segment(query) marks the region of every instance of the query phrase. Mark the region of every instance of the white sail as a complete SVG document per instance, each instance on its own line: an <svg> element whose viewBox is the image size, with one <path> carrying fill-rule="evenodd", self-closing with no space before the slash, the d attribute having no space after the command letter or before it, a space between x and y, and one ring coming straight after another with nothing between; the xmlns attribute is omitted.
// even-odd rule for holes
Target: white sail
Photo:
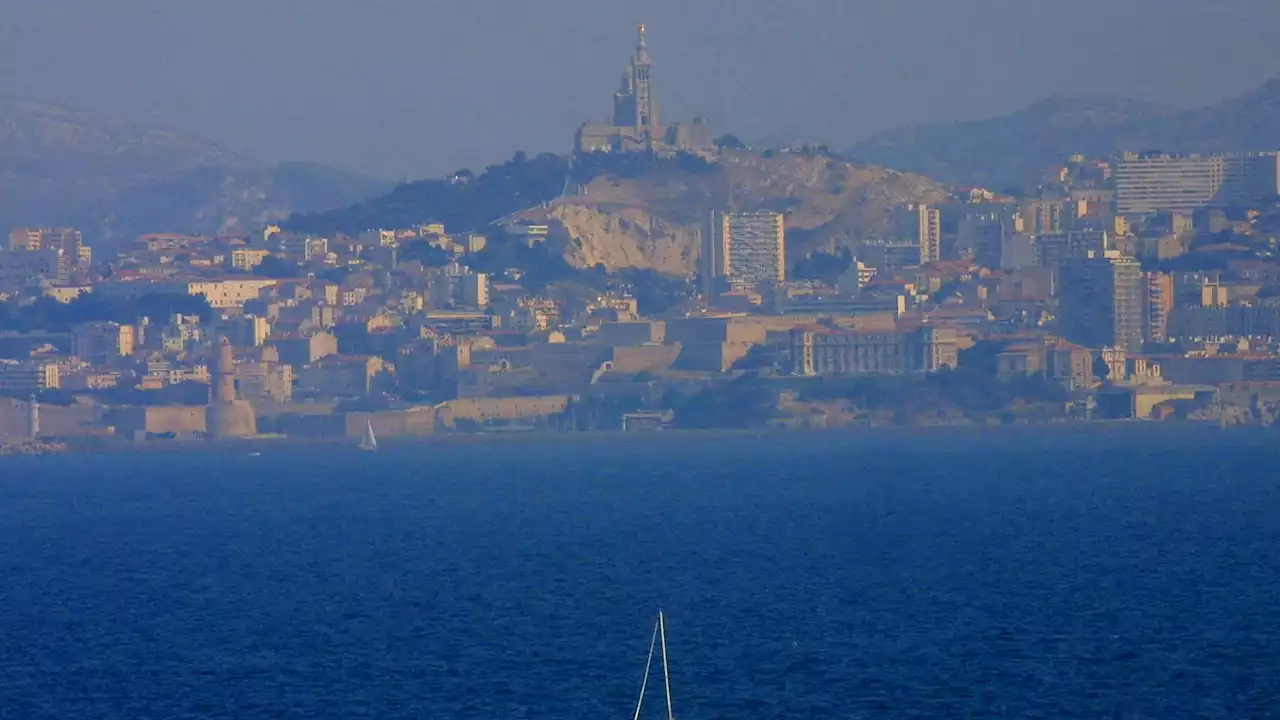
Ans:
<svg viewBox="0 0 1280 720"><path fill-rule="evenodd" d="M366 421L366 429L361 441L360 446L362 449L369 450L377 450L377 444L372 426L371 421Z"/></svg>

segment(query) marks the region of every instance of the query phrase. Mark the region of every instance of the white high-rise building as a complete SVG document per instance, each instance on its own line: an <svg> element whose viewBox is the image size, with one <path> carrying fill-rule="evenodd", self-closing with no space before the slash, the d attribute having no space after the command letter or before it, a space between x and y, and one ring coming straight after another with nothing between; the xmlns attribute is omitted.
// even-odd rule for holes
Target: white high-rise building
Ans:
<svg viewBox="0 0 1280 720"><path fill-rule="evenodd" d="M785 228L784 217L781 213L761 211L760 212L726 213L718 215L715 225L716 235L713 249L717 256L713 263L718 275L726 278L734 289L752 289L784 283L786 279L785 244Z"/></svg>
<svg viewBox="0 0 1280 720"><path fill-rule="evenodd" d="M1190 212L1204 207L1274 202L1280 192L1280 154L1273 152L1209 155L1125 154L1117 164L1115 175L1117 212L1123 215L1146 214L1161 212Z"/></svg>
<svg viewBox="0 0 1280 720"><path fill-rule="evenodd" d="M941 214L939 209L923 204L907 204L896 211L894 219L899 238L918 244L920 264L941 260Z"/></svg>

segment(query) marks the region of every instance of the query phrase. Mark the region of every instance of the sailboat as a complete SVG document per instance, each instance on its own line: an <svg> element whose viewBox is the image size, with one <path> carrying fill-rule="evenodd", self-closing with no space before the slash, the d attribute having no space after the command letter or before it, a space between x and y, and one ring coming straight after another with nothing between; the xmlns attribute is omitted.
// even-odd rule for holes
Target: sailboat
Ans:
<svg viewBox="0 0 1280 720"><path fill-rule="evenodd" d="M373 452L377 450L377 441L372 426L371 421L366 420L366 428L359 445L360 450Z"/></svg>
<svg viewBox="0 0 1280 720"><path fill-rule="evenodd" d="M665 635L665 621L663 613L660 609L654 629L643 678L633 720L639 720L650 674L655 647L660 640L662 659L662 665L666 698L667 720L674 720L668 665L667 645Z"/></svg>

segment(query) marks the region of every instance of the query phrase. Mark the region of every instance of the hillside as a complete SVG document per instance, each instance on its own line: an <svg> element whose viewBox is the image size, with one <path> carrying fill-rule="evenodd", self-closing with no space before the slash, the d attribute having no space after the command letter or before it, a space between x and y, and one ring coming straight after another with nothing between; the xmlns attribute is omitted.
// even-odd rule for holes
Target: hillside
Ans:
<svg viewBox="0 0 1280 720"><path fill-rule="evenodd" d="M668 275L687 276L695 271L700 247L697 234L706 231L711 211L728 208L743 210L771 209L787 213L789 259L796 261L811 250L844 245L866 235L884 231L893 207L911 201L941 202L949 195L945 188L923 177L857 165L819 154L725 151L712 163L687 154L663 159L642 155L594 155L581 159L572 169L567 158L548 154L492 166L476 178L437 180L402 185L389 194L339 211L293 217L285 227L309 233L355 232L376 227L394 227L441 221L452 231L483 230L493 221L507 217L551 224L554 240L546 247L576 269L601 265L611 271L628 268L649 269Z"/></svg>
<svg viewBox="0 0 1280 720"><path fill-rule="evenodd" d="M290 165L266 168L198 136L168 129L143 127L53 104L0 97L0 226L75 224L96 240L126 237L149 231L212 232L229 225L287 216L292 211L330 207L385 190L386 185L344 172L313 165Z"/></svg>
<svg viewBox="0 0 1280 720"><path fill-rule="evenodd" d="M893 130L875 136L847 150L845 155L854 161L876 164L924 174L952 184L977 184L999 190L1033 183L1043 167L1062 161L1065 155L1078 151L1094 157L1106 157L1119 150L1163 150L1173 152L1221 152L1280 148L1280 80L1272 80L1252 91L1216 104L1184 111L1143 102L1101 98L1050 98L1007 116L974 121L924 125Z"/></svg>
<svg viewBox="0 0 1280 720"><path fill-rule="evenodd" d="M949 196L945 188L925 178L872 167L862 167L821 155L727 151L705 172L672 171L631 178L601 175L582 186L580 192L523 214L532 221L550 221L563 229L565 242L559 247L568 263L578 268L601 264L611 270L626 267L648 268L669 275L690 275L696 270L699 251L698 233L707 231L710 212L719 209L784 211L788 230L788 259L793 263L814 249L831 249L886 230L893 207L910 201L941 202Z"/></svg>

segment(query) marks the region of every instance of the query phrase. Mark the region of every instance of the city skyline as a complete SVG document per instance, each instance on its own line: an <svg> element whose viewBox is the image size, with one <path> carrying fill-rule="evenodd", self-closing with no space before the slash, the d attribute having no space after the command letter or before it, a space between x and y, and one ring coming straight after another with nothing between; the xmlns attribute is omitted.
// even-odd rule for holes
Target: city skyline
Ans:
<svg viewBox="0 0 1280 720"><path fill-rule="evenodd" d="M357 8L316 2L302 14L274 6L230 0L213 7L134 1L129 11L72 1L11 8L0 22L0 92L73 105L98 113L195 132L262 161L304 160L327 163L383 177L421 177L496 161L515 151L564 151L580 119L608 114L601 100L616 83L618 62L638 23L645 22L660 66L664 120L706 116L715 129L748 137L812 135L839 147L904 123L996 116L1050 95L1116 95L1184 106L1216 101L1280 73L1280 49L1265 41L1265 30L1280 18L1280 8L1259 8L1241 0L1209 6L1166 4L1159 14L1144 13L1140 3L1017 4L992 0L955 5L926 2L886 5L812 0L784 11L767 6L729 11L717 3L654 1L638 16L635 6L567 0L534 8L439 2L416 6L390 2ZM1158 50L1167 38L1214 26L1231 29L1241 53L1171 55ZM1121 44L1096 41L1107 25L1144 28Z"/></svg>

